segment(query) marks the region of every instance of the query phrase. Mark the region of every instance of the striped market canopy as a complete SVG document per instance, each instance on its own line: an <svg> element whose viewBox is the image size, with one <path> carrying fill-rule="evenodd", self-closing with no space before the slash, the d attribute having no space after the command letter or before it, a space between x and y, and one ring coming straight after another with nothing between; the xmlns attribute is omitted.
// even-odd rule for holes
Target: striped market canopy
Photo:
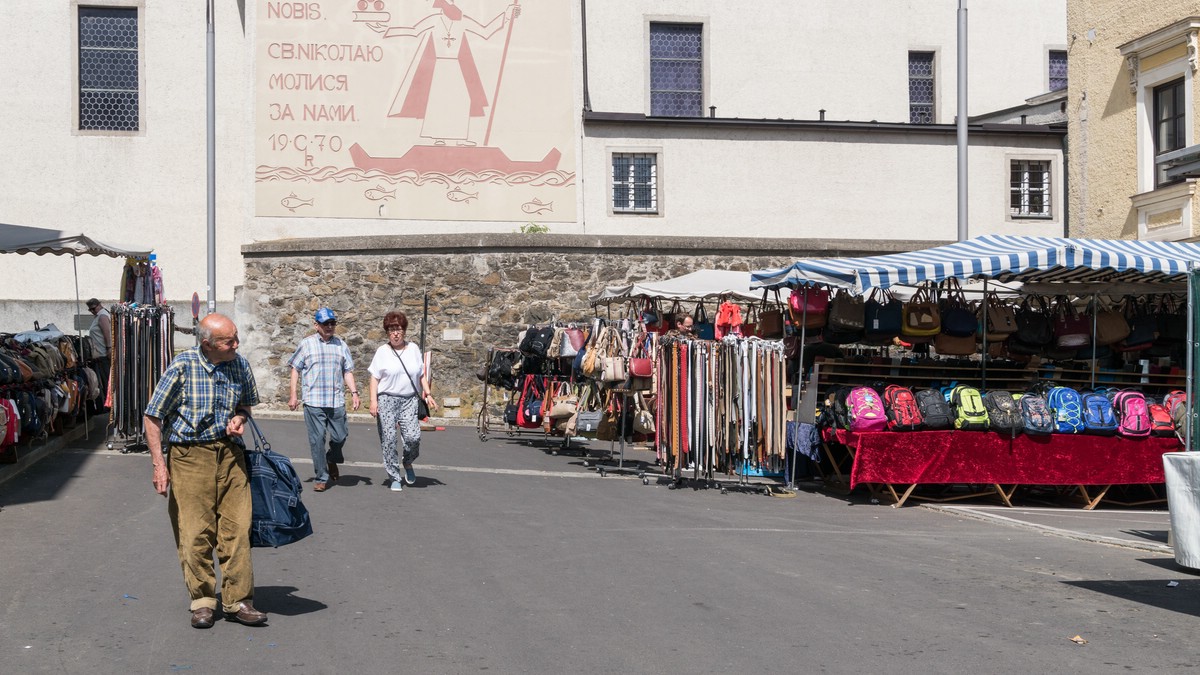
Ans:
<svg viewBox="0 0 1200 675"><path fill-rule="evenodd" d="M1200 264L1200 244L1136 240L1104 240L1002 235L985 235L970 240L919 251L857 258L802 259L784 268L753 271L751 275L751 288L780 288L823 283L823 279L837 279L863 293L875 288L885 288L896 285L912 286L925 282L940 282L951 277L961 279L992 279L1003 282L1042 283L1136 283L1168 286L1184 284L1187 270L1194 264Z"/></svg>

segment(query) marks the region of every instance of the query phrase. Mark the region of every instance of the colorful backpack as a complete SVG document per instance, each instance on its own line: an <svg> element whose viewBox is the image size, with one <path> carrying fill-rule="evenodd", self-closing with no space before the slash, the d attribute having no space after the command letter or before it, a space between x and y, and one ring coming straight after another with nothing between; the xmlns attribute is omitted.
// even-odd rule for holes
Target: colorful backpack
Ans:
<svg viewBox="0 0 1200 675"><path fill-rule="evenodd" d="M935 389L924 389L915 393L916 401L926 429L934 430L953 428L955 415L941 392Z"/></svg>
<svg viewBox="0 0 1200 675"><path fill-rule="evenodd" d="M1028 393L1021 396L1019 402L1025 433L1035 435L1052 433L1055 428L1055 420L1044 397L1033 393Z"/></svg>
<svg viewBox="0 0 1200 675"><path fill-rule="evenodd" d="M1175 426L1171 415L1163 405L1157 404L1149 404L1148 409L1151 421L1151 434L1158 436L1170 436L1175 434Z"/></svg>
<svg viewBox="0 0 1200 675"><path fill-rule="evenodd" d="M1182 390L1172 390L1163 398L1163 406L1168 413L1174 415L1175 407L1180 403L1186 403L1187 397L1186 392Z"/></svg>
<svg viewBox="0 0 1200 675"><path fill-rule="evenodd" d="M847 400L849 394L854 388L846 386L842 386L835 389L832 393L832 400L831 407L835 428L850 429L850 415Z"/></svg>
<svg viewBox="0 0 1200 675"><path fill-rule="evenodd" d="M906 387L895 385L888 385L884 391L883 399L888 420L887 429L895 431L908 431L917 430L925 424L915 396L911 390Z"/></svg>
<svg viewBox="0 0 1200 675"><path fill-rule="evenodd" d="M989 425L991 429L1014 436L1024 428L1024 420L1020 409L1012 394L1006 391L990 391L983 395L983 403L988 415Z"/></svg>
<svg viewBox="0 0 1200 675"><path fill-rule="evenodd" d="M958 385L951 394L951 401L956 415L954 421L955 428L961 430L987 430L989 425L988 413L978 389L965 385Z"/></svg>
<svg viewBox="0 0 1200 675"><path fill-rule="evenodd" d="M854 432L880 431L886 427L888 421L882 400L875 390L865 386L853 388L846 399L846 405L849 412L849 429Z"/></svg>
<svg viewBox="0 0 1200 675"><path fill-rule="evenodd" d="M1144 395L1136 391L1127 390L1119 392L1114 395L1113 403L1119 419L1118 433L1123 436L1131 438L1140 438L1148 436L1151 432L1151 423L1149 411Z"/></svg>
<svg viewBox="0 0 1200 675"><path fill-rule="evenodd" d="M1078 392L1068 387L1056 386L1050 390L1047 400L1047 405L1054 415L1055 423L1054 432L1059 433L1081 433L1085 427L1083 420L1082 399Z"/></svg>
<svg viewBox="0 0 1200 675"><path fill-rule="evenodd" d="M1084 432L1089 433L1107 435L1115 434L1118 427L1118 422L1112 408L1112 404L1104 394L1098 393L1088 393L1081 396L1083 410Z"/></svg>

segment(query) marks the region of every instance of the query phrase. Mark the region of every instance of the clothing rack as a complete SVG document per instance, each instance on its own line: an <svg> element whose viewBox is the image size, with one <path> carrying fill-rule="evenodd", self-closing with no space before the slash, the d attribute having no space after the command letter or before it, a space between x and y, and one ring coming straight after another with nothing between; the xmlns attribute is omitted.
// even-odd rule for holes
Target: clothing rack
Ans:
<svg viewBox="0 0 1200 675"><path fill-rule="evenodd" d="M125 452L145 451L143 414L159 379L174 356L173 309L166 305L142 305L121 303L111 308L114 352L111 356L113 364L110 399L110 427L113 433L126 439Z"/></svg>

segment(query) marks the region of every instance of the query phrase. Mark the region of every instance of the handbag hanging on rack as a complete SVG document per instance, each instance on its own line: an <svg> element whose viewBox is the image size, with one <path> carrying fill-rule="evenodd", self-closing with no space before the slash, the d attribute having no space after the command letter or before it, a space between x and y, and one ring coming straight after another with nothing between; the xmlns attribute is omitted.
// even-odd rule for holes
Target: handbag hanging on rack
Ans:
<svg viewBox="0 0 1200 675"><path fill-rule="evenodd" d="M705 308L703 302L698 302L693 314L693 331L697 338L707 340L711 340L715 339L715 326L709 318Z"/></svg>
<svg viewBox="0 0 1200 675"><path fill-rule="evenodd" d="M940 310L937 303L933 301L931 291L928 286L922 286L902 307L902 319L901 334L906 336L919 337L934 336L941 332Z"/></svg>
<svg viewBox="0 0 1200 675"><path fill-rule="evenodd" d="M802 324L808 329L817 329L822 328L826 325L830 299L828 290L811 286L793 288L789 296L788 306L793 324L798 326Z"/></svg>
<svg viewBox="0 0 1200 675"><path fill-rule="evenodd" d="M757 328L757 336L766 339L778 339L784 337L784 322L783 311L778 303L773 306L768 303L768 291L764 291L763 298L759 305L757 315L758 319ZM778 301L778 291L776 297Z"/></svg>

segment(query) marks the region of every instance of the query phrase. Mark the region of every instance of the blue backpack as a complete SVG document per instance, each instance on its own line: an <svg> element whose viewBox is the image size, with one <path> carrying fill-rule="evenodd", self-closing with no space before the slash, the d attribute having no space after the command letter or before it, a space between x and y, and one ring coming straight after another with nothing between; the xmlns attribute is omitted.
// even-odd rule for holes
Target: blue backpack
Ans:
<svg viewBox="0 0 1200 675"><path fill-rule="evenodd" d="M1081 433L1085 427L1083 419L1083 403L1080 394L1076 391L1068 387L1059 386L1052 388L1047 399L1047 403L1054 415L1055 421L1055 433Z"/></svg>
<svg viewBox="0 0 1200 675"><path fill-rule="evenodd" d="M1112 404L1103 393L1087 393L1082 396L1084 431L1087 433L1107 435L1115 434L1118 428L1118 422L1113 410Z"/></svg>
<svg viewBox="0 0 1200 675"><path fill-rule="evenodd" d="M296 542L313 533L309 512L300 500L302 488L301 481L288 457L273 451L251 417L249 423L252 431L255 449L245 451L252 502L252 515L250 533L252 547L276 547Z"/></svg>

